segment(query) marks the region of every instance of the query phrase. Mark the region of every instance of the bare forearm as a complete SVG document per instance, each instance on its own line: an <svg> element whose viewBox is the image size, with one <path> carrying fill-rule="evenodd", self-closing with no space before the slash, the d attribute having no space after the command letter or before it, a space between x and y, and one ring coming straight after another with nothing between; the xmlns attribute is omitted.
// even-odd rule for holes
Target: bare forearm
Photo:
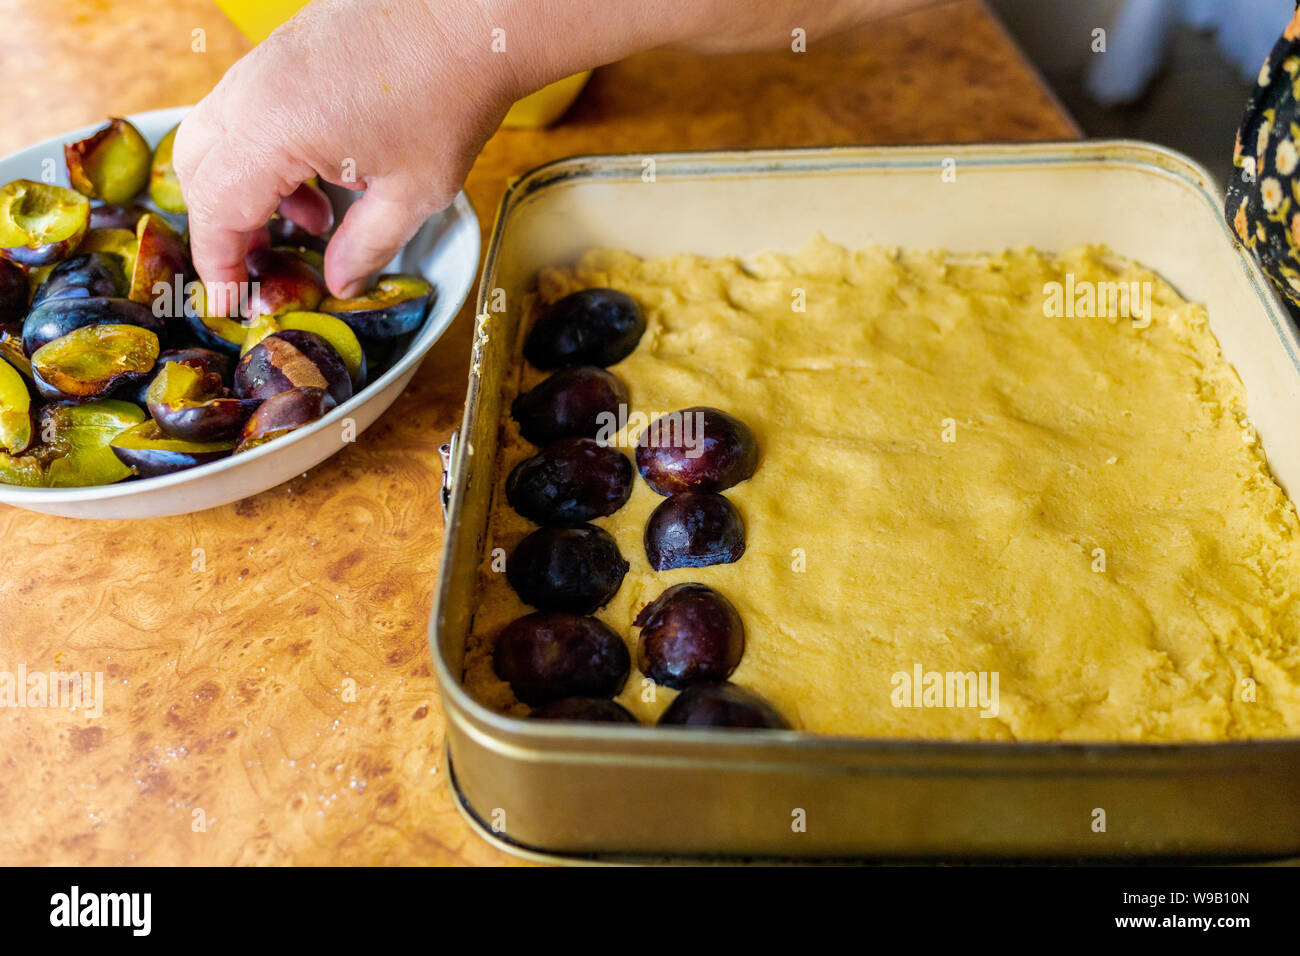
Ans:
<svg viewBox="0 0 1300 956"><path fill-rule="evenodd" d="M858 24L941 3L945 0L540 0L472 0L501 31L498 53L506 55L524 93L572 73L608 63L645 50L670 44L705 52L736 52L789 46L796 28L811 41Z"/></svg>
<svg viewBox="0 0 1300 956"><path fill-rule="evenodd" d="M807 43L856 23L924 6L938 0L316 0L234 66L179 128L173 157L190 211L191 244L197 271L214 286L246 280L245 259L256 234L298 185L312 175L366 193L348 212L329 244L324 263L329 286L337 295L355 295L366 275L383 266L429 215L452 200L479 150L513 101L565 76L656 47L672 44L716 52L787 46L799 29Z"/></svg>

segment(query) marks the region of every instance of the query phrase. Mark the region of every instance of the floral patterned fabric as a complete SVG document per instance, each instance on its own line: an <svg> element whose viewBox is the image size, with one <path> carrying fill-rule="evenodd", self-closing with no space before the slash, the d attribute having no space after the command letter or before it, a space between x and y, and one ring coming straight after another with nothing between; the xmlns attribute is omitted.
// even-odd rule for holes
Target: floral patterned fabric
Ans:
<svg viewBox="0 0 1300 956"><path fill-rule="evenodd" d="M1242 243L1250 249L1293 307L1293 315L1300 306L1300 0L1295 14L1263 66L1237 137L1234 152L1235 172L1229 184L1225 211L1229 224Z"/></svg>

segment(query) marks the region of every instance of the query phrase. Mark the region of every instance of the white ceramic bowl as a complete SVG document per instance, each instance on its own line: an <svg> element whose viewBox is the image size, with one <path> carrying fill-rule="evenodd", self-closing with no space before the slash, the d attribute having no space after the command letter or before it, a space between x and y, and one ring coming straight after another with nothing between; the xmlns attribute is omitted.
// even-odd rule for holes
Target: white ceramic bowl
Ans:
<svg viewBox="0 0 1300 956"><path fill-rule="evenodd" d="M481 238L477 218L462 192L450 207L430 219L389 266L389 270L421 274L436 286L436 299L425 323L408 349L392 368L318 421L250 451L169 475L92 487L57 489L17 487L0 483L0 502L39 512L78 518L118 519L160 517L209 509L264 491L311 468L344 447L345 421L350 419L357 435L389 407L413 376L421 360L454 319L471 288L477 272ZM42 179L45 169L57 169L60 183L67 185L62 146L85 137L103 124L98 123L57 136L0 159L0 185L19 178ZM187 106L139 114L128 117L151 143L155 143L188 112ZM330 191L341 214L350 193Z"/></svg>

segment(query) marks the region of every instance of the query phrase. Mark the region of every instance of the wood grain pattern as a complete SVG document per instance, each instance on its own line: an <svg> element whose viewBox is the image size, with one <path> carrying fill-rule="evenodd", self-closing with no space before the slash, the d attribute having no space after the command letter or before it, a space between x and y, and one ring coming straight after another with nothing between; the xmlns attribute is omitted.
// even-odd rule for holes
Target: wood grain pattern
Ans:
<svg viewBox="0 0 1300 956"><path fill-rule="evenodd" d="M467 307L391 410L352 446L300 478L238 504L190 516L139 522L80 522L0 508L0 669L101 671L105 675L103 716L96 719L55 709L0 709L0 864L475 864L515 862L474 836L451 805L442 764L443 727L425 636L441 544L438 447L460 419L472 313ZM466 183L486 234L507 179L549 159L578 153L770 146L1070 138L1078 134L981 4L965 0L813 45L809 52L712 57L658 50L600 70L563 124L550 131L502 131L489 143ZM215 7L200 0L68 0L55 4L0 0L0 87L25 93L0 99L0 154L103 116L196 101L246 47ZM195 28L206 30L206 53L189 52Z"/></svg>

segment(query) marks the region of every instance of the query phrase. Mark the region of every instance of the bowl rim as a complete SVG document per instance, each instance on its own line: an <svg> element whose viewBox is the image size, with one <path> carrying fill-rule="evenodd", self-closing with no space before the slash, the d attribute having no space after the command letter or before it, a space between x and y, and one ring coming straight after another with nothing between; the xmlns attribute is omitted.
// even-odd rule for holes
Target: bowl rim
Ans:
<svg viewBox="0 0 1300 956"><path fill-rule="evenodd" d="M480 252L476 250L476 261L461 301L440 322L431 321L433 302L422 327L399 360L381 375L316 421L245 452L165 475L119 481L111 484L53 488L0 484L0 503L21 507L27 504L75 503L112 500L146 494L241 468L266 457L286 450L350 416L364 403L371 400L404 376L413 374L424 357L453 322L472 291L477 277ZM66 131L0 157L0 167L29 153L49 150L63 145L89 135L103 126L104 120ZM129 114L125 118L136 125L163 126L164 131L179 123L193 106L179 106ZM464 219L482 243L477 215L462 189L450 205L435 215L440 215L453 210ZM146 138L153 147L160 135ZM435 297L442 291L435 287Z"/></svg>

